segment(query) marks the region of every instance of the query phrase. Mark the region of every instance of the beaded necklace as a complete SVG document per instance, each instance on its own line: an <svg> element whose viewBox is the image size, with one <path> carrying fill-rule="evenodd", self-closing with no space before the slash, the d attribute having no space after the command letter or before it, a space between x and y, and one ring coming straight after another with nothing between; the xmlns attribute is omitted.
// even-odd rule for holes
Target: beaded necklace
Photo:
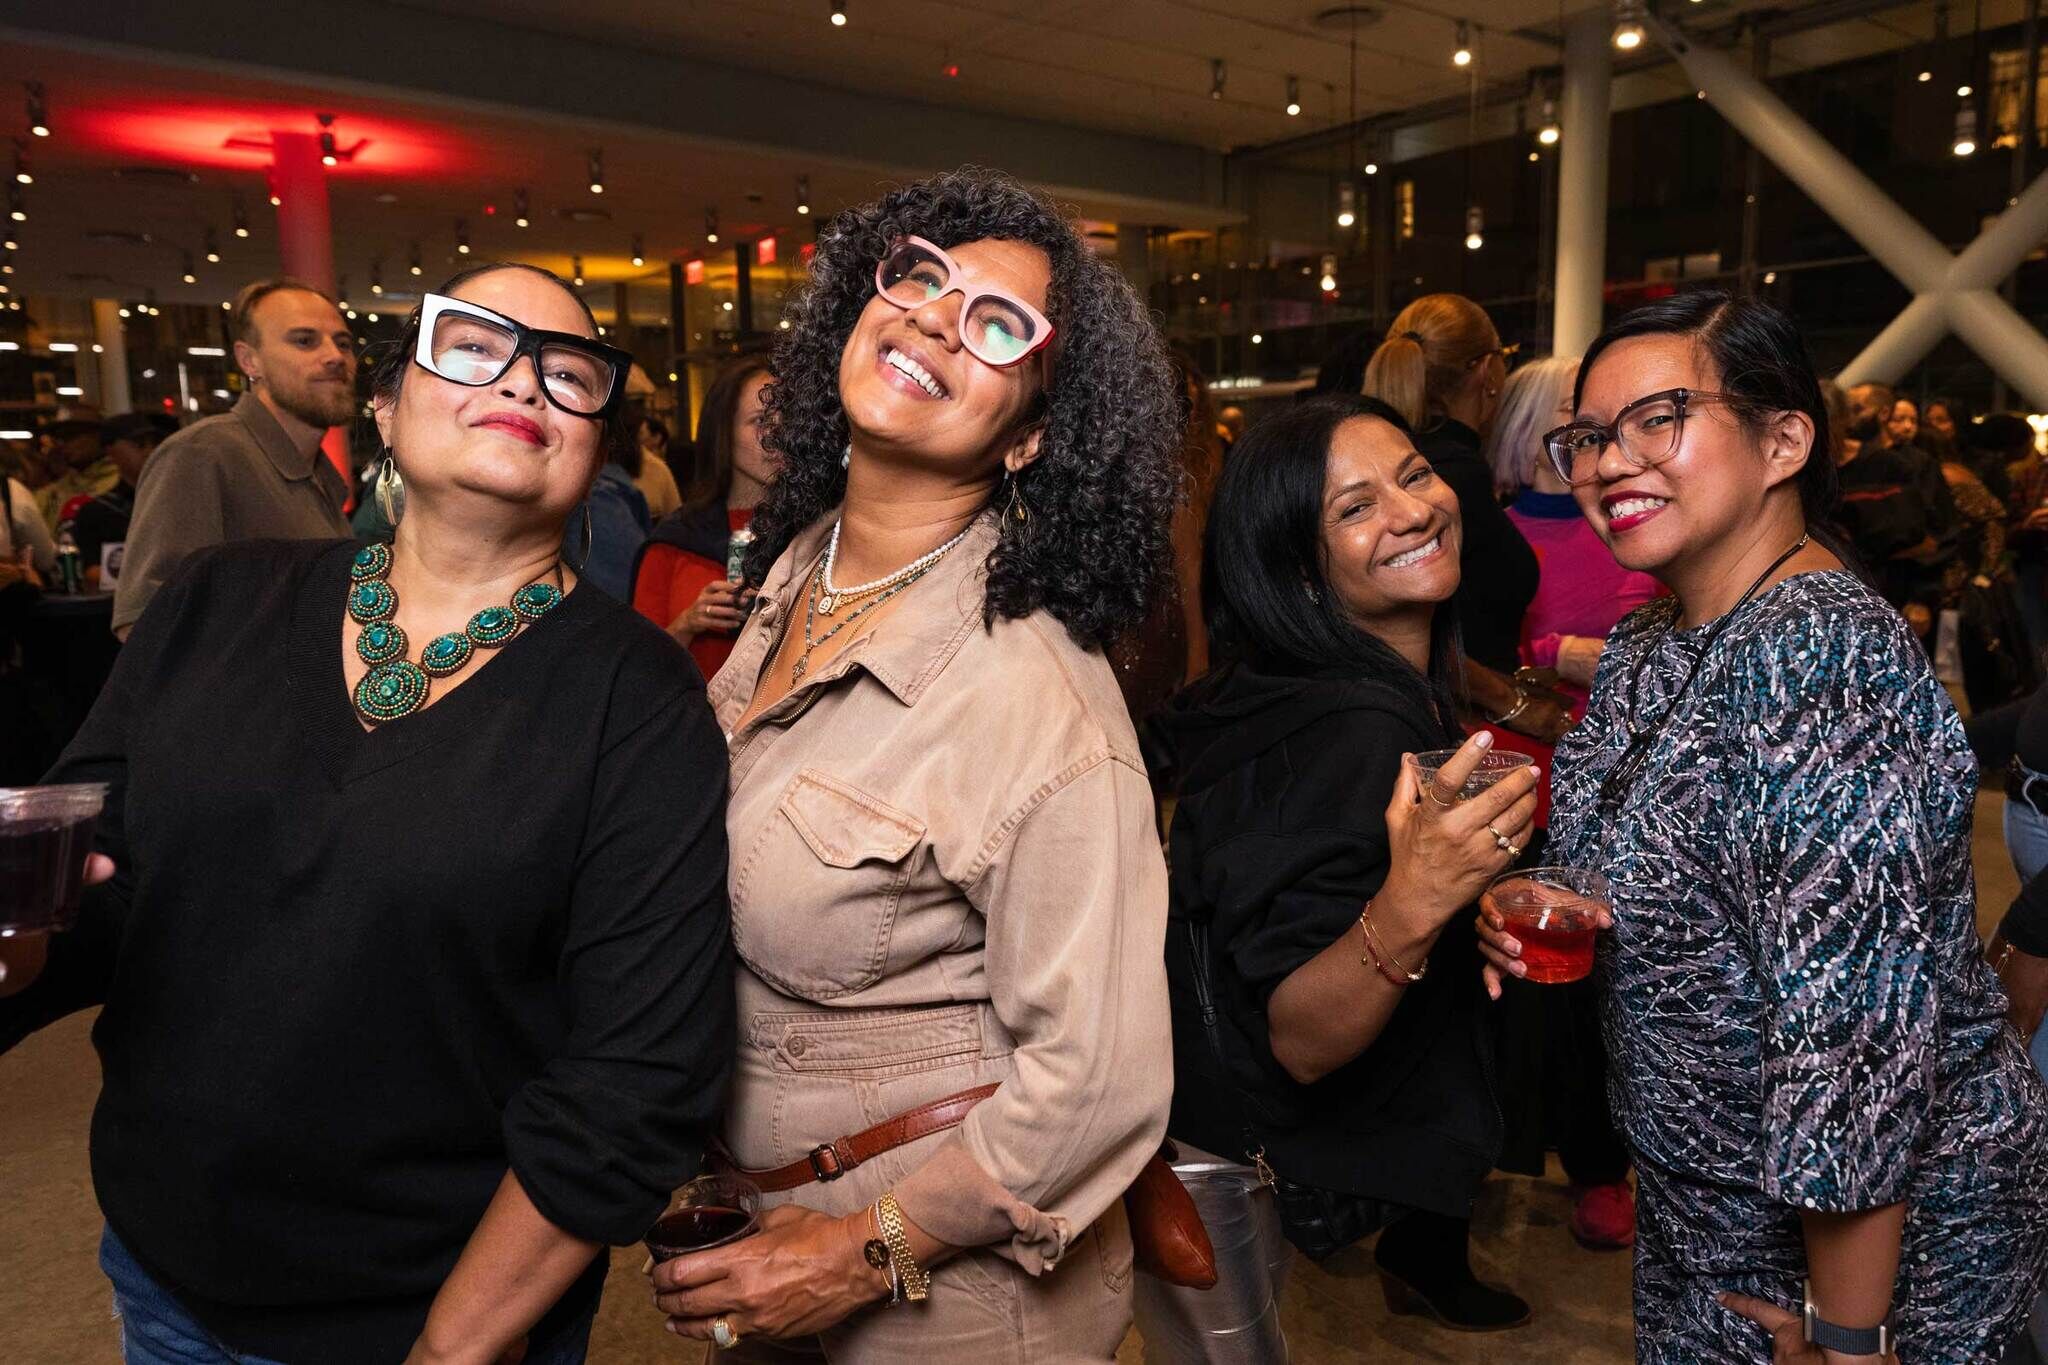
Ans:
<svg viewBox="0 0 2048 1365"><path fill-rule="evenodd" d="M505 644L525 626L540 619L564 600L561 564L557 561L552 584L543 579L527 583L513 594L509 605L485 607L470 618L463 630L435 636L422 650L417 664L404 657L410 644L404 631L394 620L399 598L387 580L393 557L389 545L375 542L361 550L351 563L347 612L360 628L355 643L356 653L369 669L352 691L352 701L361 718L373 725L405 717L425 705L432 680L452 675L468 664L477 648L495 649Z"/></svg>
<svg viewBox="0 0 2048 1365"><path fill-rule="evenodd" d="M822 562L818 591L812 595L818 614L830 617L844 601L865 598L893 587L904 586L922 574L965 538L972 529L972 523L948 541L893 573L867 583L840 589L831 582L841 525L835 521Z"/></svg>

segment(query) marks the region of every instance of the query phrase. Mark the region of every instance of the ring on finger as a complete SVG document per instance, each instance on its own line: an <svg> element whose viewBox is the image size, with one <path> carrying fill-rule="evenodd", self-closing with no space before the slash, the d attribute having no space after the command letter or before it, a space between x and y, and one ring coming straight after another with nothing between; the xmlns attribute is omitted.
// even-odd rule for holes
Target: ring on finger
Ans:
<svg viewBox="0 0 2048 1365"><path fill-rule="evenodd" d="M1510 852L1511 856L1518 855L1520 850L1501 832L1493 824L1489 823L1486 826L1487 831L1493 835L1497 848L1502 851Z"/></svg>
<svg viewBox="0 0 2048 1365"><path fill-rule="evenodd" d="M1443 809L1450 809L1455 807L1457 803L1457 797L1454 792L1449 799L1439 795L1440 785L1433 776L1425 783L1424 790L1434 804Z"/></svg>
<svg viewBox="0 0 2048 1365"><path fill-rule="evenodd" d="M711 1322L713 1344L723 1350L729 1350L737 1346L742 1338L726 1316L720 1315Z"/></svg>

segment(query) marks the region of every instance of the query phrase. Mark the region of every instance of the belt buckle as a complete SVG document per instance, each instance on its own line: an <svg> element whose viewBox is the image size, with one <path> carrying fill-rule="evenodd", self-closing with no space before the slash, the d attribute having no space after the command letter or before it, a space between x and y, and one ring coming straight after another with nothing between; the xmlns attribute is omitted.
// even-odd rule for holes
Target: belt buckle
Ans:
<svg viewBox="0 0 2048 1365"><path fill-rule="evenodd" d="M841 1162L833 1144L822 1143L811 1150L807 1157L815 1179L821 1183L829 1183L841 1177L847 1169Z"/></svg>

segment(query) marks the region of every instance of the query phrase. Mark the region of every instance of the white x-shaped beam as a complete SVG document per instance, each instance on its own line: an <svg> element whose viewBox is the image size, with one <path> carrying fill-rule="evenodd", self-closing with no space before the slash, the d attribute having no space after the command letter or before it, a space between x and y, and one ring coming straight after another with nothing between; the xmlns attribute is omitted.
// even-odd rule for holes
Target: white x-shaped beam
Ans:
<svg viewBox="0 0 2048 1365"><path fill-rule="evenodd" d="M1651 18L1652 27L1694 83L1739 132L1916 296L1838 376L1841 383L1896 382L1952 330L2037 410L2048 410L2048 342L1995 289L2048 234L2048 173L2043 174L1960 254L1953 254L1765 86L1721 52L1693 42L1663 20Z"/></svg>

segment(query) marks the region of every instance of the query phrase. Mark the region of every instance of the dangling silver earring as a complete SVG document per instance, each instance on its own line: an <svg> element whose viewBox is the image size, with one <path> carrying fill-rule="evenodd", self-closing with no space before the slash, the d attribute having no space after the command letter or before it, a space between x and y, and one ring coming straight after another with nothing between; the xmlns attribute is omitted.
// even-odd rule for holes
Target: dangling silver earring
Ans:
<svg viewBox="0 0 2048 1365"><path fill-rule="evenodd" d="M1304 583L1304 588L1307 595L1311 602L1319 605L1323 602L1320 594L1313 584L1308 584Z"/></svg>
<svg viewBox="0 0 2048 1365"><path fill-rule="evenodd" d="M1005 481L1009 494L1005 510L1006 514L1020 526L1028 523L1030 518L1028 507L1021 494L1021 481L1014 471L1008 471L1005 476Z"/></svg>
<svg viewBox="0 0 2048 1365"><path fill-rule="evenodd" d="M401 520L405 511L406 493L403 477L397 469L393 453L387 447L373 485L373 497L380 512L388 523L395 528Z"/></svg>
<svg viewBox="0 0 2048 1365"><path fill-rule="evenodd" d="M843 448L841 463L843 469L850 468L851 446L850 442Z"/></svg>
<svg viewBox="0 0 2048 1365"><path fill-rule="evenodd" d="M586 499L583 509L582 555L577 565L578 571L582 572L587 565L593 543L593 534L590 504Z"/></svg>

